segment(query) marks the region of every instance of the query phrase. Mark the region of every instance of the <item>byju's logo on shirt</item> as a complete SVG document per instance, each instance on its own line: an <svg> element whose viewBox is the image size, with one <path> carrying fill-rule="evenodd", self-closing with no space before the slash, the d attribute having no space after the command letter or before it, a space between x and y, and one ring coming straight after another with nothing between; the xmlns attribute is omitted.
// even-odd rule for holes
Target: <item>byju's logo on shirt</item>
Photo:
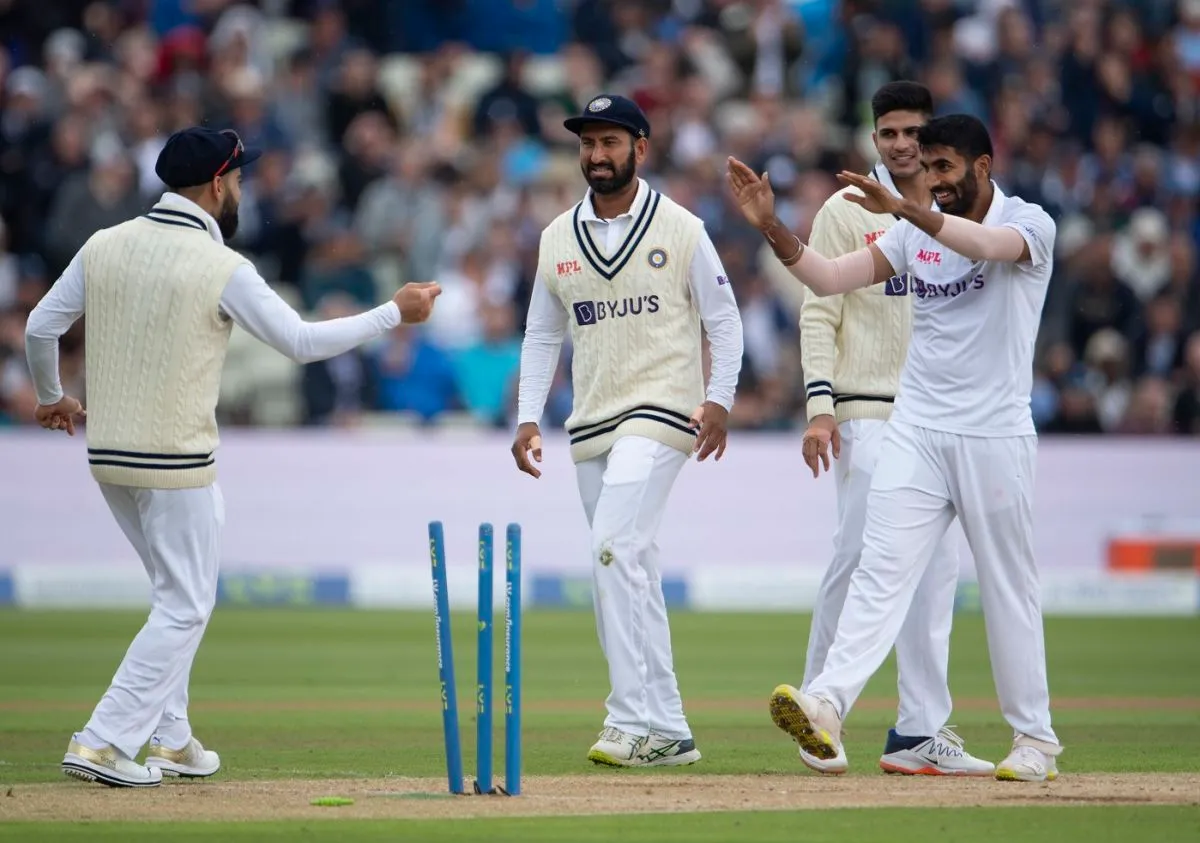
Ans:
<svg viewBox="0 0 1200 843"><path fill-rule="evenodd" d="M909 289L910 276L906 273L898 276L893 276L884 282L884 289L885 295L892 296L904 296L908 295Z"/></svg>
<svg viewBox="0 0 1200 843"><path fill-rule="evenodd" d="M914 295L923 300L938 298L947 299L956 297L970 290L979 289L985 287L985 279L981 273L972 277L964 278L957 281L945 284L927 282L917 277L912 277L912 288Z"/></svg>
<svg viewBox="0 0 1200 843"><path fill-rule="evenodd" d="M659 295L629 297L617 300L581 301L573 303L572 307L578 326L594 325L603 320L638 315L642 313L656 313L659 309Z"/></svg>

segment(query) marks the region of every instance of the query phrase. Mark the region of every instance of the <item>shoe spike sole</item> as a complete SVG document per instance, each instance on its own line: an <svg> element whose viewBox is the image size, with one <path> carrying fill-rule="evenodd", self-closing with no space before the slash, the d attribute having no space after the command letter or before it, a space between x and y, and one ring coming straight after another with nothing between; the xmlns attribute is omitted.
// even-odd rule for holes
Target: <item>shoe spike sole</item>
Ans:
<svg viewBox="0 0 1200 843"><path fill-rule="evenodd" d="M783 690L776 690L772 695L770 701L770 711L772 719L777 726L792 737L809 754L821 760L831 760L838 756L836 749L827 742L828 735L823 739L816 729L790 694Z"/></svg>

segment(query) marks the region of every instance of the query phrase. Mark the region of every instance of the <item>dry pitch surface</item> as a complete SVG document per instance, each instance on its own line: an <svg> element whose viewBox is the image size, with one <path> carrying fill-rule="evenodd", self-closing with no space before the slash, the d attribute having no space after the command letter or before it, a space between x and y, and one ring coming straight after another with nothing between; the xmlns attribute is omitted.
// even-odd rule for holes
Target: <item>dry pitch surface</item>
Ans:
<svg viewBox="0 0 1200 843"><path fill-rule="evenodd" d="M116 790L73 782L13 785L0 794L0 816L7 821L34 820L114 821L123 820L263 820L345 818L437 818L491 816L573 816L608 813L619 804L623 813L878 807L947 807L1092 804L1200 804L1200 773L1160 774L1084 774L1063 776L1059 781L1045 784L1003 783L988 779L917 778L882 776L827 778L814 775L666 775L659 777L615 773L591 776L534 776L526 779L521 797L451 797L444 779L393 778L314 781L169 782L151 791ZM310 800L325 796L350 797L354 805L335 807L312 807Z"/></svg>

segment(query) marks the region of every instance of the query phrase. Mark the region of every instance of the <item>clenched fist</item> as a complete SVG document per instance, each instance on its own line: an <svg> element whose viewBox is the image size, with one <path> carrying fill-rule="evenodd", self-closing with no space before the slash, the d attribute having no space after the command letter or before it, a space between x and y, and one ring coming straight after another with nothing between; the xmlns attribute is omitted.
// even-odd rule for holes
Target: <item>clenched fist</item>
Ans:
<svg viewBox="0 0 1200 843"><path fill-rule="evenodd" d="M424 322L431 315L436 297L441 294L441 287L435 282L417 282L405 284L395 295L393 299L401 313L403 323L412 324Z"/></svg>

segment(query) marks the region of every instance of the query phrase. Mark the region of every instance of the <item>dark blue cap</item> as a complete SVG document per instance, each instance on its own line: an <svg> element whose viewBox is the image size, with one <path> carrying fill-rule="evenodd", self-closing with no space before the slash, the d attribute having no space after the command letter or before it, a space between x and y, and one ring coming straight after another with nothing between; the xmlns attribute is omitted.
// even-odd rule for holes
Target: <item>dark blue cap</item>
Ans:
<svg viewBox="0 0 1200 843"><path fill-rule="evenodd" d="M204 184L216 177L248 164L260 157L262 150L246 148L236 133L231 130L216 130L204 127L191 127L176 132L169 137L157 159L155 171L164 184L173 189L190 187Z"/></svg>
<svg viewBox="0 0 1200 843"><path fill-rule="evenodd" d="M623 96L608 94L602 94L593 98L585 107L582 114L564 121L565 128L578 135L586 124L596 122L614 124L625 128L636 137L650 138L650 124L644 112L635 102Z"/></svg>

